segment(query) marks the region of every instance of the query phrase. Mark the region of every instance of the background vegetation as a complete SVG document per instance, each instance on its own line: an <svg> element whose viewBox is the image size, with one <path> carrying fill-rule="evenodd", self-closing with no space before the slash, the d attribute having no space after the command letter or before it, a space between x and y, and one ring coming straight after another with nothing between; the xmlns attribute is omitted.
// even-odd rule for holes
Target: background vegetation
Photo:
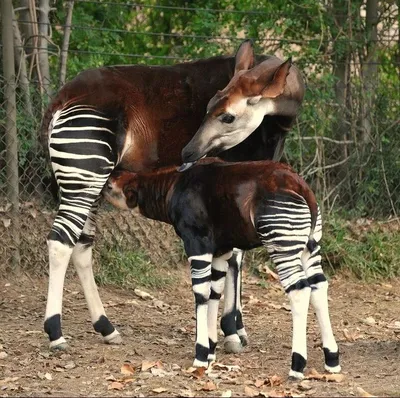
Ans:
<svg viewBox="0 0 400 398"><path fill-rule="evenodd" d="M126 0L78 0L72 1L14 0L14 54L17 77L18 160L21 201L40 201L34 209L42 209L47 199L48 171L44 155L38 141L38 132L42 114L49 100L63 83L85 69L105 65L135 63L163 65L222 54L233 54L242 39L253 38L258 53L276 54L282 58L292 56L298 67L303 71L307 86L304 106L286 145L284 159L304 176L317 193L327 221L327 258L333 266L341 265L354 268L357 275L363 277L368 273L373 276L399 274L399 247L392 238L399 229L372 228L382 222L399 226L400 196L400 130L399 119L400 81L399 3L394 1L363 0L301 0L297 1L231 0L144 0L133 3ZM2 107L0 111L0 197L5 197L9 191L6 161L6 110ZM354 238L351 225L363 226L361 233ZM4 206L2 222L9 217ZM0 100L5 100L1 91Z"/></svg>

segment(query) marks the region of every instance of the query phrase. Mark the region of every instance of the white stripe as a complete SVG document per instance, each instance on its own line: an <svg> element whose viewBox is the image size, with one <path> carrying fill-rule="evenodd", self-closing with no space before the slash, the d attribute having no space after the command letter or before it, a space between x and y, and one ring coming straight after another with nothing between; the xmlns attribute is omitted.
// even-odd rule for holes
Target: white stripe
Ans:
<svg viewBox="0 0 400 398"><path fill-rule="evenodd" d="M111 151L112 149L111 147L107 142L93 139L84 139L78 138L80 139L62 138L57 138L53 137L51 140L51 144L60 144L79 143L95 143L104 145L108 146Z"/></svg>
<svg viewBox="0 0 400 398"><path fill-rule="evenodd" d="M60 117L58 120L54 125L58 125L69 121L74 119L83 118L89 118L98 119L102 120L111 121L111 119L104 117L99 116L91 114L78 114L80 115L71 116L60 120Z"/></svg>
<svg viewBox="0 0 400 398"><path fill-rule="evenodd" d="M51 158L55 157L63 159L98 159L103 160L107 163L109 164L113 164L115 163L111 161L106 157L97 155L93 155L81 154L83 155L77 154L69 153L58 151L53 148L50 148L50 154Z"/></svg>
<svg viewBox="0 0 400 398"><path fill-rule="evenodd" d="M114 135L114 132L111 130L104 127L88 126L84 126L86 127L63 127L56 129L52 129L51 135L56 134L65 131L84 131L91 130L102 131L106 131Z"/></svg>
<svg viewBox="0 0 400 398"><path fill-rule="evenodd" d="M212 254L209 254L205 253L207 254L191 256L187 259L191 262L193 260L207 261L210 262L212 261Z"/></svg>

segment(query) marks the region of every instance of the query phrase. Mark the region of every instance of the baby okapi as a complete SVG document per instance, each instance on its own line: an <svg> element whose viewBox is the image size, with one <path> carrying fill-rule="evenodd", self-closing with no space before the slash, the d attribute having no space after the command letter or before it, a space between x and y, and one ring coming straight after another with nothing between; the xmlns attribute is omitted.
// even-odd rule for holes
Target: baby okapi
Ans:
<svg viewBox="0 0 400 398"><path fill-rule="evenodd" d="M286 165L270 161L231 163L203 159L194 167L181 174L173 166L149 173L138 174L122 171L111 176L103 192L108 201L120 208L132 208L138 206L143 216L171 224L184 243L184 247L190 262L193 289L196 306L196 341L194 367L207 366L210 360L214 360L217 341L217 315L219 301L233 248L247 250L264 245L276 267L281 282L290 299L293 322L292 361L289 376L301 379L306 365L307 352L306 335L307 316L310 298L315 310L321 330L326 370L333 372L340 372L338 348L332 330L328 310L327 281L322 270L319 242L321 238L321 217L314 194L302 178Z"/></svg>

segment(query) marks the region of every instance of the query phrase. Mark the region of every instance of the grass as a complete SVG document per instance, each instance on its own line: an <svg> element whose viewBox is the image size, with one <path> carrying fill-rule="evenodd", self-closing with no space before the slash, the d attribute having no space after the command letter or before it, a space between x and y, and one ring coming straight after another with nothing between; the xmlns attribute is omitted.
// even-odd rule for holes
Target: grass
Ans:
<svg viewBox="0 0 400 398"><path fill-rule="evenodd" d="M385 228L381 225L377 223L364 227L353 222L348 222L336 216L333 216L324 222L324 233L322 243L322 252L325 268L329 265L332 270L340 269L347 270L358 278L364 280L368 280L384 278L390 278L400 276L400 230Z"/></svg>
<svg viewBox="0 0 400 398"><path fill-rule="evenodd" d="M100 265L96 273L95 279L98 284L103 285L110 284L119 286L132 288L138 286L150 288L162 288L172 283L173 279L170 275L167 275L166 269L152 264L144 252L140 250L133 250L119 243L112 244L107 242L100 247L99 252L99 261Z"/></svg>

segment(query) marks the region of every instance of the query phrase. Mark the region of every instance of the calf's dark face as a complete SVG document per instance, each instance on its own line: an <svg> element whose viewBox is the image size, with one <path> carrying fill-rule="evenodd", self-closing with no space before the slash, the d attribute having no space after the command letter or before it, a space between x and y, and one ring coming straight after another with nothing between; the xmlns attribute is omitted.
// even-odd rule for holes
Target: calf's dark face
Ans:
<svg viewBox="0 0 400 398"><path fill-rule="evenodd" d="M114 172L109 178L103 189L102 193L104 198L115 207L126 210L133 208L137 206L138 197L137 188L137 179L136 174L125 171L120 172Z"/></svg>

